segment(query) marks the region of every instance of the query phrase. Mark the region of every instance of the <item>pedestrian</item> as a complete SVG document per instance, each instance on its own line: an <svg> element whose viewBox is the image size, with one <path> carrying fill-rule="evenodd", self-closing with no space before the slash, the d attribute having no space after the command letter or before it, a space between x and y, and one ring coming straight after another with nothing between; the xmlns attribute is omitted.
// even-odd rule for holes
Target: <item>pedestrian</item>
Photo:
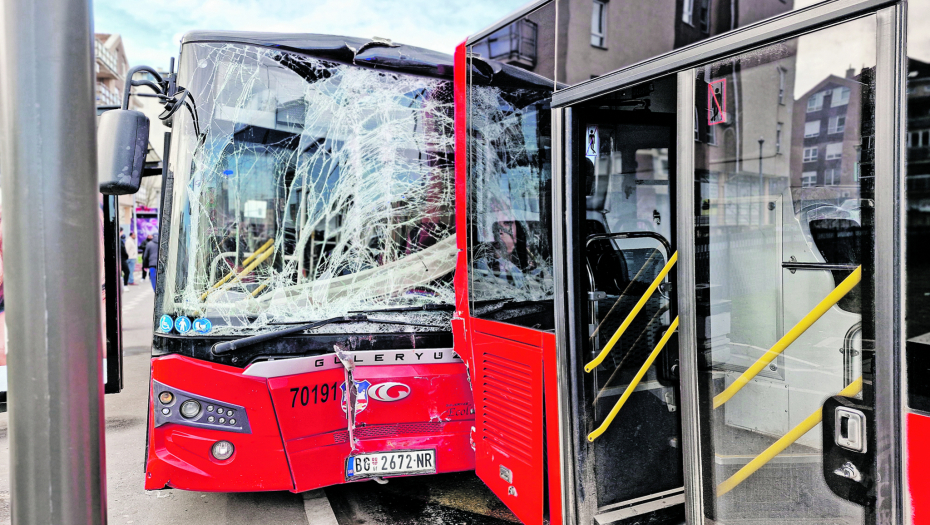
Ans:
<svg viewBox="0 0 930 525"><path fill-rule="evenodd" d="M152 235L149 233L139 246L139 252L143 254L147 245L152 239ZM143 280L145 280L148 272L144 256L141 261L141 270L142 268L141 275Z"/></svg>
<svg viewBox="0 0 930 525"><path fill-rule="evenodd" d="M121 265L123 280L123 284L125 287L128 283L129 277L129 268L128 261L129 257L128 252L126 246L126 236L122 234L120 239L121 257Z"/></svg>
<svg viewBox="0 0 930 525"><path fill-rule="evenodd" d="M126 250L128 254L128 261L127 259L129 273L128 282L129 285L135 285L134 278L135 267L138 257L138 247L135 232L130 231L125 243Z"/></svg>
<svg viewBox="0 0 930 525"><path fill-rule="evenodd" d="M156 232L146 244L143 256L143 266L149 270L149 276L154 292L156 285L156 276L158 253L158 235Z"/></svg>

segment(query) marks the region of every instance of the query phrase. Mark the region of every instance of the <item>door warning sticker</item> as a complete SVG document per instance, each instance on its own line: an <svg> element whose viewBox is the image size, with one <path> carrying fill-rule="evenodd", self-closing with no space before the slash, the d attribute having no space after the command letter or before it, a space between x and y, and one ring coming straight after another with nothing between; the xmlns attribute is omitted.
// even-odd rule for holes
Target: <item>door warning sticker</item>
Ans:
<svg viewBox="0 0 930 525"><path fill-rule="evenodd" d="M727 122L726 107L726 79L722 79L713 81L708 84L708 100L707 104L708 110L708 125L711 126Z"/></svg>

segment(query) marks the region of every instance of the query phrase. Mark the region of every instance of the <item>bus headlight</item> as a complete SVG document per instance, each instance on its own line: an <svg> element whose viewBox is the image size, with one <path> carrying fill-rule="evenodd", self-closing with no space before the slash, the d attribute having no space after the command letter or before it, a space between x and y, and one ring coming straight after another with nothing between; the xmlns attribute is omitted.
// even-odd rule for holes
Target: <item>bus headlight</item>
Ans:
<svg viewBox="0 0 930 525"><path fill-rule="evenodd" d="M234 451L233 444L225 440L216 442L212 447L211 452L215 459L222 461L229 459L232 455Z"/></svg>
<svg viewBox="0 0 930 525"><path fill-rule="evenodd" d="M201 406L199 402L192 399L190 399L183 402L180 407L180 413L183 417L188 419L192 419L196 417L200 414L201 410Z"/></svg>
<svg viewBox="0 0 930 525"><path fill-rule="evenodd" d="M174 400L174 395L168 391L164 391L159 394L159 399L162 404L167 405L171 404Z"/></svg>

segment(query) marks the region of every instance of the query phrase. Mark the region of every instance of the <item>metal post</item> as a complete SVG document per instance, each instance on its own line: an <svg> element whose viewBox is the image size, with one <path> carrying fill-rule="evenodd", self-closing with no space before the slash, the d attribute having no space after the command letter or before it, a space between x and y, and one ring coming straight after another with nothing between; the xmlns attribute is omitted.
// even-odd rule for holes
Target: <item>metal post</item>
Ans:
<svg viewBox="0 0 930 525"><path fill-rule="evenodd" d="M686 70L677 74L678 86L678 122L676 183L677 187L677 249L679 253L677 292L680 323L679 338L682 438L683 466L686 522L690 525L698 525L704 522L704 490L701 458L700 393L697 345L695 256L696 252L694 194L695 179L694 166L695 70ZM708 505L714 505L715 501L707 501Z"/></svg>
<svg viewBox="0 0 930 525"><path fill-rule="evenodd" d="M4 0L0 54L0 174L3 192L3 229L9 377L9 417L12 524L93 524L106 522L105 497L101 321L100 223L97 187L91 2L87 0Z"/></svg>

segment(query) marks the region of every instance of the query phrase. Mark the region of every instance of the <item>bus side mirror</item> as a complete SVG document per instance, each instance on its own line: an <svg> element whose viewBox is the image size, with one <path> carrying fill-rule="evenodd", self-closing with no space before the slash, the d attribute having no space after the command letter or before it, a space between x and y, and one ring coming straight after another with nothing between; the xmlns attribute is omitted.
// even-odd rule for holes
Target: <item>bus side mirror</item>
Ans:
<svg viewBox="0 0 930 525"><path fill-rule="evenodd" d="M125 195L134 194L139 190L148 147L149 129L149 120L141 111L114 109L100 114L97 132L98 171L100 192L106 195Z"/></svg>

